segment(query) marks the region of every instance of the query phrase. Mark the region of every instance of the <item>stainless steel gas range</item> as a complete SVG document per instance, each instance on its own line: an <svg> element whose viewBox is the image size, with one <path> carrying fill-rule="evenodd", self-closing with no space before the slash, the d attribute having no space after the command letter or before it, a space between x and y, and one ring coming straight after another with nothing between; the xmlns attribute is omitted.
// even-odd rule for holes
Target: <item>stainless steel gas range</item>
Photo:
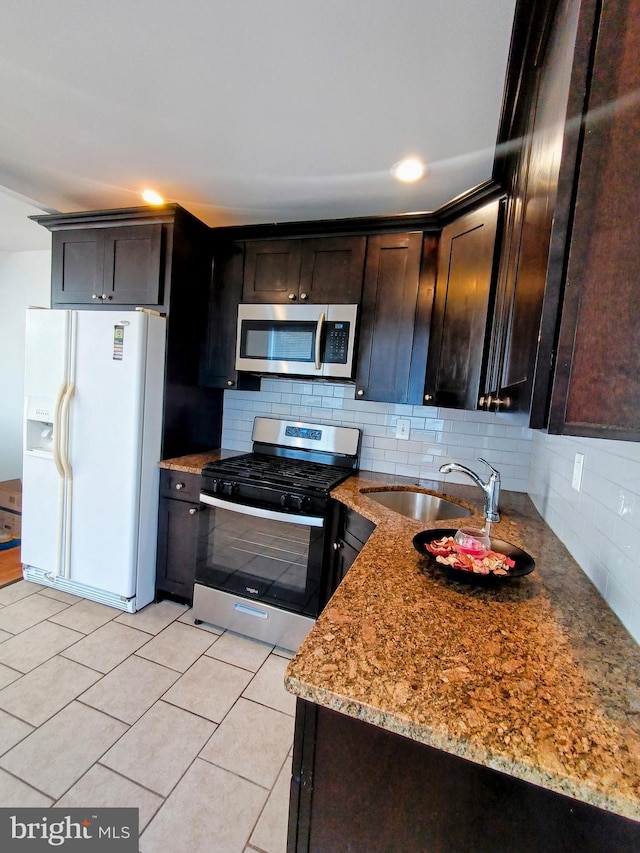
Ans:
<svg viewBox="0 0 640 853"><path fill-rule="evenodd" d="M329 585L333 504L329 492L358 468L360 429L257 417L253 423L253 452L207 464L202 471L198 549L193 606L193 617L295 651L307 634L332 592Z"/></svg>

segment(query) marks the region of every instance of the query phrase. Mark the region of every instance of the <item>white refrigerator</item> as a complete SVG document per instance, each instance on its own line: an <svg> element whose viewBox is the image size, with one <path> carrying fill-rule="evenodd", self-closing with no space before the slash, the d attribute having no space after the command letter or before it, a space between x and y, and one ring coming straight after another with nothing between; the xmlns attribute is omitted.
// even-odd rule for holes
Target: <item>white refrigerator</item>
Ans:
<svg viewBox="0 0 640 853"><path fill-rule="evenodd" d="M154 599L159 476L157 465L161 451L166 319L147 311L74 311L31 308L27 310L26 335L22 531L23 578L130 612L138 610Z"/></svg>

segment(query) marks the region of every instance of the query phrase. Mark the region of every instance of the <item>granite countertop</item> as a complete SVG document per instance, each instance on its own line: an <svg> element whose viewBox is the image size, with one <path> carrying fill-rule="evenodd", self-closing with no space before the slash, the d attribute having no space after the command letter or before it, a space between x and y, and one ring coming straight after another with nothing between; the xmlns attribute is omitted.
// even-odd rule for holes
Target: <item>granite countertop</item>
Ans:
<svg viewBox="0 0 640 853"><path fill-rule="evenodd" d="M411 537L426 527L453 527L457 522L443 521L427 525L403 517L366 498L367 487L399 488L402 479L362 471L336 488L332 496L378 525L369 540L288 667L285 678L286 688L297 696L481 764L640 821L640 650L524 493L501 492L501 523L492 526L492 535L525 549L536 559L534 573L489 589L450 582L414 550ZM475 510L468 524L481 524L482 496L477 487L418 481L422 490L443 493Z"/></svg>
<svg viewBox="0 0 640 853"><path fill-rule="evenodd" d="M222 458L233 455L237 455L239 451L228 451L217 449L214 450L163 460L158 463L160 468L182 472L200 475L202 471L203 466L209 462L216 461Z"/></svg>

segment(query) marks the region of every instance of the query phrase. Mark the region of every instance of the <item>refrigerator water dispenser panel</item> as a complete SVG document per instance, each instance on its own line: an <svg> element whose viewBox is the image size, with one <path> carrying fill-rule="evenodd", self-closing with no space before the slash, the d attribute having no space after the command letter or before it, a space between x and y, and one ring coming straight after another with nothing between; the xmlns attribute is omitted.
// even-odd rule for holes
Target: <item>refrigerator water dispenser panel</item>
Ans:
<svg viewBox="0 0 640 853"><path fill-rule="evenodd" d="M46 423L40 420L29 420L26 421L25 438L25 452L37 455L44 454L50 456L53 451L53 427L52 423Z"/></svg>

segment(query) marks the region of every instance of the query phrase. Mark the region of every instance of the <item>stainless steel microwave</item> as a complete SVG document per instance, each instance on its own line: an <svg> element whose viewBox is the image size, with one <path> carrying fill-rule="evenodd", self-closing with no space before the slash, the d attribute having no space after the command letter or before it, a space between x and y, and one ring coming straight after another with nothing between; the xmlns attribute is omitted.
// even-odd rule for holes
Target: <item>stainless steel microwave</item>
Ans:
<svg viewBox="0 0 640 853"><path fill-rule="evenodd" d="M316 377L353 378L356 334L357 304L311 305L266 304L239 304L236 349L236 369L242 371Z"/></svg>

